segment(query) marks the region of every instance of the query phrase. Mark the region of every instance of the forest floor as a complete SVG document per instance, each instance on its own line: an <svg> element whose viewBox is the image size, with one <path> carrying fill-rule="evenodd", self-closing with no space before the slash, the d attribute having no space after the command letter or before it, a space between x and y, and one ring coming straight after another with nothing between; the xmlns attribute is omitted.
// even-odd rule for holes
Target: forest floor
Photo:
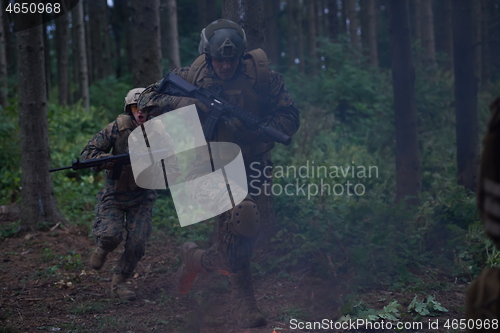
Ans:
<svg viewBox="0 0 500 333"><path fill-rule="evenodd" d="M41 232L0 241L0 332L153 332L226 333L277 332L351 332L370 331L363 329L326 329L309 330L292 329L288 320L301 318L305 321L336 320L340 318L343 299L351 292L352 276L338 276L333 280L323 280L312 277L305 270L284 278L277 275L254 275L255 296L262 313L269 319L266 327L241 330L230 317L230 294L228 277L213 273L199 275L192 289L187 295L178 295L172 287L171 279L180 261L177 241L158 235L151 236L145 256L140 262L130 283L138 296L135 301L127 302L112 297L110 290L111 268L120 255L120 249L109 255L106 263L101 271L93 271L88 262L95 245L86 227L71 226L55 231ZM448 319L464 319L465 285L443 277L446 287L430 292L449 311L438 317L426 317L422 319L423 329L411 329L407 332L446 332L444 325ZM415 296L414 292L398 292L387 290L371 290L363 293L357 292L356 297L368 308L381 309L395 299L405 310ZM439 329L428 329L429 321L439 323ZM413 322L413 318L408 314L404 322ZM377 329L376 332L391 332L396 330ZM419 294L422 299L428 294Z"/></svg>

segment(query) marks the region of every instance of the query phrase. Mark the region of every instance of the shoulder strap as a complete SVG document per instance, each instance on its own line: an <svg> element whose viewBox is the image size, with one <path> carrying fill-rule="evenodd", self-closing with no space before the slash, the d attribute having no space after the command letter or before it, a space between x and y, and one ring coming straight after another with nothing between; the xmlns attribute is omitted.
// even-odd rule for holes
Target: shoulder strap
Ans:
<svg viewBox="0 0 500 333"><path fill-rule="evenodd" d="M205 58L205 54L202 54L193 62L189 69L186 81L194 85L194 83L202 69L204 68L206 63Z"/></svg>
<svg viewBox="0 0 500 333"><path fill-rule="evenodd" d="M267 99L269 92L269 62L266 53L262 49L258 48L258 49L253 50L244 55L244 60L248 60L252 63L246 65L252 67L252 68L248 68L249 73L252 73L254 67L255 69L256 78L255 90L263 99Z"/></svg>

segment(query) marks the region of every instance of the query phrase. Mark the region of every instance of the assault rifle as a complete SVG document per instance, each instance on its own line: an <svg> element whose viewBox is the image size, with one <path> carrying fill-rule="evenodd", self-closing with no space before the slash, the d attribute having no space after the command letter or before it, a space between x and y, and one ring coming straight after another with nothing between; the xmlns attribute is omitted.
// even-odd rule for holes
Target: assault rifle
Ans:
<svg viewBox="0 0 500 333"><path fill-rule="evenodd" d="M226 120L230 120L229 116L238 118L246 127L253 131L260 131L274 140L285 145L289 145L292 138L268 125L263 124L259 118L219 97L214 93L202 87L196 87L173 73L168 73L163 80L157 91L158 93L182 97L188 97L196 99L205 105L209 110L209 114L204 125L204 132L206 140L213 140L217 125L220 119Z"/></svg>
<svg viewBox="0 0 500 333"><path fill-rule="evenodd" d="M62 167L60 168L50 169L49 172L53 172L67 169L78 170L88 168L97 167L105 163L114 162L111 179L114 180L118 180L120 177L122 169L124 165L130 164L130 160L129 153L124 154L116 155L100 158L81 161L78 159L74 161L71 166Z"/></svg>

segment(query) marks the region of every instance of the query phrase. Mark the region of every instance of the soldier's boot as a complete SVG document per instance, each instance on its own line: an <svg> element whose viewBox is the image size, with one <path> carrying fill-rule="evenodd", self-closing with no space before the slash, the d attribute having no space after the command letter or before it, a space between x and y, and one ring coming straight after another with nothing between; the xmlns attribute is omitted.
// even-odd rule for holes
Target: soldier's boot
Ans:
<svg viewBox="0 0 500 333"><path fill-rule="evenodd" d="M127 286L125 282L126 280L122 274L118 273L114 273L113 276L111 286L112 292L114 296L119 298L123 300L127 300L130 301L135 299L136 295L134 291L130 290Z"/></svg>
<svg viewBox="0 0 500 333"><path fill-rule="evenodd" d="M98 247L92 254L90 260L91 267L96 270L100 270L104 264L107 256L109 252L102 249L103 248Z"/></svg>
<svg viewBox="0 0 500 333"><path fill-rule="evenodd" d="M266 325L266 320L257 307L252 284L252 279L250 269L244 269L231 273L230 277L232 290L231 295L231 303L232 307L231 314L232 318L236 320L239 326L243 328L248 328L262 326Z"/></svg>
<svg viewBox="0 0 500 333"><path fill-rule="evenodd" d="M181 247L181 254L182 264L178 270L175 275L176 285L177 290L179 294L184 294L188 293L198 273L206 271L203 266L201 261L202 255L205 251L200 249L194 242L185 242Z"/></svg>

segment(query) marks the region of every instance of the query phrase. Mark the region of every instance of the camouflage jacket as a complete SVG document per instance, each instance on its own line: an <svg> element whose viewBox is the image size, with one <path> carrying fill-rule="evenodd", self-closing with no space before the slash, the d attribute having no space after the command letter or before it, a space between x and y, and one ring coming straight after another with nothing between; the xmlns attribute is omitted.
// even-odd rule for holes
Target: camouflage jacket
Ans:
<svg viewBox="0 0 500 333"><path fill-rule="evenodd" d="M121 114L116 120L109 124L89 141L81 153L82 160L96 159L112 155L117 155L124 154L129 152L128 141L130 134L134 129L129 115ZM119 180L110 180L111 176L112 170L105 170L108 177L107 181L107 185L113 187L117 192L130 191L139 191L144 189L137 186L134 179L134 175L130 164L124 165ZM175 155L165 160L165 167L169 170L177 171L179 170L176 156ZM161 173L158 181L164 184L164 180ZM92 168L93 171L100 171L100 168ZM158 180L150 180L154 183ZM154 187L146 187L149 188L156 188ZM161 167L159 165L154 167Z"/></svg>
<svg viewBox="0 0 500 333"><path fill-rule="evenodd" d="M227 82L222 82L211 68L205 67L201 77L189 83L210 89L210 85L206 86L206 82L218 82L222 87L221 97L264 119L273 127L290 136L296 133L299 127L299 112L285 87L282 75L269 69L269 88L265 94L257 93L247 75L244 66L240 66L233 79ZM161 81L159 81L146 89L142 94L138 103L138 108L154 116L174 110L178 107L193 104L195 100L156 93ZM242 143L220 135L225 129L224 123L220 123L218 127L218 135L215 141L237 142L241 147L246 161L255 160L255 156L261 156L274 147L274 142L268 141L264 143L257 140ZM172 72L189 82L188 77L191 66L176 68ZM240 98L241 92L246 89L251 91L258 103ZM203 106L198 108L198 112L202 126L206 117ZM248 87L245 87L245 82L248 82Z"/></svg>

